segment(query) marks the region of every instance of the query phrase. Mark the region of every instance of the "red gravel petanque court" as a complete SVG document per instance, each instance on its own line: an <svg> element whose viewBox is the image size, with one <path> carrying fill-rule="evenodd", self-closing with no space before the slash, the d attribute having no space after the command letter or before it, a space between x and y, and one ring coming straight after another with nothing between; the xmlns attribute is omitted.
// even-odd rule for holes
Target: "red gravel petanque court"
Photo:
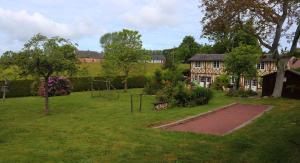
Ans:
<svg viewBox="0 0 300 163"><path fill-rule="evenodd" d="M237 104L231 104L233 105L226 106L220 109L199 115L191 117L172 123L156 127L154 128L161 128L172 131L179 131L186 132L201 133L217 135L225 135L230 133L238 129L243 127L262 115L265 112L271 109L271 106L261 105Z"/></svg>

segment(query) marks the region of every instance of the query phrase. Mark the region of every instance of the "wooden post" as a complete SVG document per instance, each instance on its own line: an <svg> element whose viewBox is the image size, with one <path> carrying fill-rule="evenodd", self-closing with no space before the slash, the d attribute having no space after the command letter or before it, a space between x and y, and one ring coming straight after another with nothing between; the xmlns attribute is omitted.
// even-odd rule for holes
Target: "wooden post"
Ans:
<svg viewBox="0 0 300 163"><path fill-rule="evenodd" d="M140 101L139 112L143 111L142 110L142 98L143 94L140 94Z"/></svg>
<svg viewBox="0 0 300 163"><path fill-rule="evenodd" d="M133 95L129 95L131 96L131 114L133 111Z"/></svg>

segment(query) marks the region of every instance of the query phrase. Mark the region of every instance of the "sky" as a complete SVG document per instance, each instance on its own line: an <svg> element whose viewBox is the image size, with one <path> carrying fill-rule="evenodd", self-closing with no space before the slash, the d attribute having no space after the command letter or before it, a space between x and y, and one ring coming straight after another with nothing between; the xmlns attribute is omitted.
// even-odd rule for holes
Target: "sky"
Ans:
<svg viewBox="0 0 300 163"><path fill-rule="evenodd" d="M142 35L143 44L145 49L152 50L159 50L171 48L178 46L181 42L184 36L191 35L201 44L211 43L209 41L201 37L202 27L200 21L202 19L203 13L199 7L201 0L0 0L0 55L7 50L17 51L21 49L26 41L30 39L34 34L40 33L49 37L56 36L60 36L69 39L74 43L78 43L78 49L83 50L87 50L102 51L99 41L100 37L106 33L111 32L119 31L125 28L139 31ZM282 38L280 49L291 46L286 39ZM295 25L290 29L295 32Z"/></svg>
<svg viewBox="0 0 300 163"><path fill-rule="evenodd" d="M73 42L78 44L80 50L90 50L101 51L99 40L102 35L108 32L113 32L121 30L125 28L133 30L138 30L142 35L143 44L145 49L150 49L154 50L172 48L180 44L184 36L189 35L194 36L197 41L203 44L209 42L201 37L201 26L200 22L202 14L199 7L200 3L199 0L0 0L0 54L8 50L16 51L21 49L26 41L30 39L35 33L40 33L47 36L61 36L69 39Z"/></svg>

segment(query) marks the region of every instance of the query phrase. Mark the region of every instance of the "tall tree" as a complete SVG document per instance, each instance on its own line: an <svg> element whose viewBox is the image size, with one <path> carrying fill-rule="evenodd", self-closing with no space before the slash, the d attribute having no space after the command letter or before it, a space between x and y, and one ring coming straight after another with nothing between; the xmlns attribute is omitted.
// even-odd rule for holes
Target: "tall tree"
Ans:
<svg viewBox="0 0 300 163"><path fill-rule="evenodd" d="M107 65L106 66L102 68L108 72L112 73L112 68L114 68L115 72L120 72L123 74L124 78L124 87L125 91L127 91L128 85L128 78L130 73L133 69L137 68L137 64L140 62L144 62L147 58L145 54L145 52L142 46L141 36L138 31L134 31L126 29L122 29L124 30L118 32L108 33L104 35L100 38L100 43L102 47L104 50L105 60L103 65Z"/></svg>
<svg viewBox="0 0 300 163"><path fill-rule="evenodd" d="M48 81L51 76L55 73L74 73L77 69L76 63L77 59L75 52L76 48L72 43L65 39L60 37L55 37L49 38L40 34L38 34L33 37L25 44L23 49L19 52L10 52L6 53L2 56L0 60L7 66L15 66L19 67L22 76L31 75L38 78L42 78L46 84L44 85L45 89L45 114L47 115L49 113L49 109L48 86Z"/></svg>
<svg viewBox="0 0 300 163"><path fill-rule="evenodd" d="M178 61L182 63L186 63L188 60L189 59L193 56L199 51L200 45L195 41L194 37L190 36L185 36L182 42L178 48L176 50L176 59L178 59Z"/></svg>
<svg viewBox="0 0 300 163"><path fill-rule="evenodd" d="M257 68L256 67L257 63L258 63L261 52L260 48L254 46L248 45L240 45L239 47L235 48L229 53L226 55L224 63L226 68L227 73L228 73L236 78L236 89L238 90L240 87L240 80L242 76L244 77L251 78L256 77Z"/></svg>
<svg viewBox="0 0 300 163"><path fill-rule="evenodd" d="M277 62L277 74L275 87L272 96L276 97L280 97L282 92L283 83L286 61L281 59L279 51L280 42L281 38L288 34L289 30L291 26L299 16L300 3L299 0L233 0L229 1L225 0L202 0L202 6L205 11L205 15L202 21L204 25L203 31L207 35L215 35L216 31L224 31L224 33L235 30L235 27L238 25L242 26L245 22L249 21L253 22L254 29L251 32L259 41L261 45L267 48Z"/></svg>

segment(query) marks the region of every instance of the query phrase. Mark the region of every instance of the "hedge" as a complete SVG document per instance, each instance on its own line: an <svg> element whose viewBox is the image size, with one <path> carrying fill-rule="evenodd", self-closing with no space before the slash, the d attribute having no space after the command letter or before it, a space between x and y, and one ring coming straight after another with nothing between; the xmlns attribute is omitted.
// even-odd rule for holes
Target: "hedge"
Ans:
<svg viewBox="0 0 300 163"><path fill-rule="evenodd" d="M73 86L73 92L78 92L89 91L91 87L91 83L94 79L94 88L97 89L106 89L105 81L107 80L103 77L76 77L74 78L69 78ZM15 80L9 82L9 90L7 93L7 97L18 97L33 96L31 88L33 83L34 83L34 80ZM144 76L133 76L128 78L128 88L143 88L146 82L146 77ZM116 77L112 79L111 84L117 89L123 89L124 86L122 77ZM4 81L0 81L0 87L3 85Z"/></svg>

